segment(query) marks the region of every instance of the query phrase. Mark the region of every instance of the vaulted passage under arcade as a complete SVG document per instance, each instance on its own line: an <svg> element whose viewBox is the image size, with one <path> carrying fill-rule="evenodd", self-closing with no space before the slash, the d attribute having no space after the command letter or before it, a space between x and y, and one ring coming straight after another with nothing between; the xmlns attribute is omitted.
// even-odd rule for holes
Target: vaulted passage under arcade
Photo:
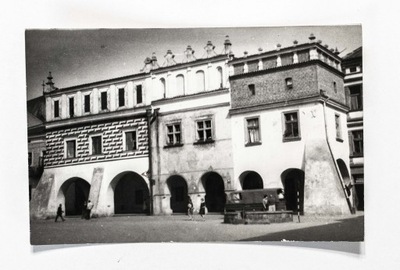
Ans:
<svg viewBox="0 0 400 270"><path fill-rule="evenodd" d="M240 175L239 179L243 190L258 189L263 189L263 180L260 175L256 172L252 171L245 171Z"/></svg>
<svg viewBox="0 0 400 270"><path fill-rule="evenodd" d="M203 185L206 193L205 198L206 206L209 212L223 212L225 207L226 197L224 189L224 183L222 177L218 173L210 172L203 175L201 179Z"/></svg>
<svg viewBox="0 0 400 270"><path fill-rule="evenodd" d="M114 192L114 213L118 214L149 213L149 190L147 185L142 177L138 174L134 172L125 172L116 176L113 180L111 184L113 188Z"/></svg>
<svg viewBox="0 0 400 270"><path fill-rule="evenodd" d="M284 187L284 195L286 202L286 206L287 210L291 210L296 213L297 213L299 210L300 214L304 214L304 177L305 175L303 170L297 169L286 169L281 175L282 183Z"/></svg>
<svg viewBox="0 0 400 270"><path fill-rule="evenodd" d="M175 174L167 179L167 184L171 195L170 200L170 206L174 214L175 213L185 213L187 212L188 196L188 189L187 184L184 178Z"/></svg>
<svg viewBox="0 0 400 270"><path fill-rule="evenodd" d="M90 188L90 184L82 178L75 177L77 178L72 178L68 180L63 183L60 189L60 195L62 194L65 199L65 212L66 216L81 215L84 203L88 198Z"/></svg>

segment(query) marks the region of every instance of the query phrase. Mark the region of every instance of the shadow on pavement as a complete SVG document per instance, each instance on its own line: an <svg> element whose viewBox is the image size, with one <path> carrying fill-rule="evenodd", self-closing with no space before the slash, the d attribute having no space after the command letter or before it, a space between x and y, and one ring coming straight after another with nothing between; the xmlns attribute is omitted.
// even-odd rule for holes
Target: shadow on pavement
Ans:
<svg viewBox="0 0 400 270"><path fill-rule="evenodd" d="M305 228L285 231L267 234L261 236L244 239L240 241L337 241L356 242L360 242L364 241L364 216L357 216L357 217L338 220L334 223L323 225L313 226Z"/></svg>

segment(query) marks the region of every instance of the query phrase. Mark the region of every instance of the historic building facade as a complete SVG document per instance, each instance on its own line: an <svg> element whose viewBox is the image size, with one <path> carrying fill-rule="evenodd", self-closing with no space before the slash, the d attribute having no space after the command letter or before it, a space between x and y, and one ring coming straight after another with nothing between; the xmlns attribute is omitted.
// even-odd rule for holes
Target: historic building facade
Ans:
<svg viewBox="0 0 400 270"><path fill-rule="evenodd" d="M90 199L94 204L93 214L99 216L138 213L170 214L186 212L189 197L197 206L203 197L210 212L223 212L226 191L261 188L281 188L285 190L289 209L294 210L298 194L301 201L301 213L347 213L353 207L351 199L344 189L352 183L348 171L349 155L346 119L347 112L340 57L311 39L310 43L264 52L254 55L235 58L231 50L231 42L227 36L220 54L215 52L215 46L209 41L204 48L204 56L198 59L189 45L184 52L183 58L179 62L169 49L165 55L163 64L159 66L156 55L146 58L144 68L138 74L61 89L55 87L50 73L44 88L46 118L44 123L46 154L44 158L44 172L33 194L30 213L34 218L54 217L58 203L65 205L66 215L80 215L84 200Z"/></svg>
<svg viewBox="0 0 400 270"><path fill-rule="evenodd" d="M332 51L314 41L315 37L311 36L310 43L300 45L295 41L292 47L281 48L279 43L276 50L238 58L229 62L232 73L230 77L231 93L231 114L232 132L234 178L242 189L265 188L280 188L284 190L288 209L296 212L300 200L300 212L322 214L340 214L349 213L353 206L353 200L345 190L351 187L351 178L348 171L349 159L346 119L347 108L341 68L341 59Z"/></svg>
<svg viewBox="0 0 400 270"><path fill-rule="evenodd" d="M350 168L352 177L354 180L356 196L357 210L364 210L364 160L363 127L363 80L362 57L362 47L361 47L348 54L343 58L342 67L345 74L344 83L347 92L349 112L347 118L348 131L350 147Z"/></svg>

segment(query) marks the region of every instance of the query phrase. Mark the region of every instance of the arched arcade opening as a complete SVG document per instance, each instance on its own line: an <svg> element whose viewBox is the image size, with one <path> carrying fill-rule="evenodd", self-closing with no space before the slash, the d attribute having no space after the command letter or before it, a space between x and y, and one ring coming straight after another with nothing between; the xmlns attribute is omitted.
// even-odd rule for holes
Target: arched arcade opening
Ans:
<svg viewBox="0 0 400 270"><path fill-rule="evenodd" d="M281 180L284 187L284 195L286 202L286 209L291 210L296 213L300 211L300 214L304 214L304 178L305 174L303 170L291 168L284 171L281 175Z"/></svg>
<svg viewBox="0 0 400 270"><path fill-rule="evenodd" d="M185 213L187 212L188 196L188 187L186 182L184 178L178 175L173 175L167 179L167 183L170 193L171 197L170 198L170 206L173 213Z"/></svg>
<svg viewBox="0 0 400 270"><path fill-rule="evenodd" d="M114 214L124 214L145 213L149 213L150 209L149 208L150 199L148 186L142 177L138 174L134 172L123 172L118 175L112 180L110 185L113 190L114 208Z"/></svg>
<svg viewBox="0 0 400 270"><path fill-rule="evenodd" d="M201 181L205 190L206 195L205 196L205 200L206 206L209 212L223 212L225 206L226 198L223 179L218 173L212 172L208 172L202 176Z"/></svg>
<svg viewBox="0 0 400 270"><path fill-rule="evenodd" d="M82 214L82 210L84 206L84 202L88 199L90 188L90 184L85 180L81 178L75 177L69 179L62 184L60 188L60 192L59 196L64 196L65 212L65 216L74 216Z"/></svg>
<svg viewBox="0 0 400 270"><path fill-rule="evenodd" d="M263 189L263 180L261 176L256 172L252 171L245 171L240 175L239 180L243 190L258 189Z"/></svg>

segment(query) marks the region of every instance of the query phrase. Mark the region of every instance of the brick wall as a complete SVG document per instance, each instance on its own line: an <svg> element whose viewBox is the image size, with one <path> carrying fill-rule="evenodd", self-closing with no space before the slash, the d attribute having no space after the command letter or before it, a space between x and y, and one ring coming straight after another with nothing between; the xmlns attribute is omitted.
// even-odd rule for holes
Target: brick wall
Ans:
<svg viewBox="0 0 400 270"><path fill-rule="evenodd" d="M145 118L140 118L136 119L132 119L75 127L47 132L46 135L46 144L47 152L45 160L45 166L50 166L70 164L78 164L100 160L108 160L128 157L143 156L148 155L148 150L147 123ZM136 129L138 141L138 149L134 151L124 151L123 138L124 130ZM102 135L102 146L103 152L99 155L90 155L89 145L90 135L97 134ZM76 157L71 159L64 158L64 139L76 138Z"/></svg>
<svg viewBox="0 0 400 270"><path fill-rule="evenodd" d="M330 97L345 104L343 84L343 79L339 76L325 68L314 64L306 66L294 67L289 69L281 70L264 74L249 74L246 76L235 77L231 78L231 82L232 108L241 108L251 106L293 100L318 95L320 89L327 90ZM293 89L286 90L285 78L292 78L293 84ZM252 95L248 88L249 84L255 84L255 95ZM333 81L336 81L337 90L337 94L333 90Z"/></svg>

